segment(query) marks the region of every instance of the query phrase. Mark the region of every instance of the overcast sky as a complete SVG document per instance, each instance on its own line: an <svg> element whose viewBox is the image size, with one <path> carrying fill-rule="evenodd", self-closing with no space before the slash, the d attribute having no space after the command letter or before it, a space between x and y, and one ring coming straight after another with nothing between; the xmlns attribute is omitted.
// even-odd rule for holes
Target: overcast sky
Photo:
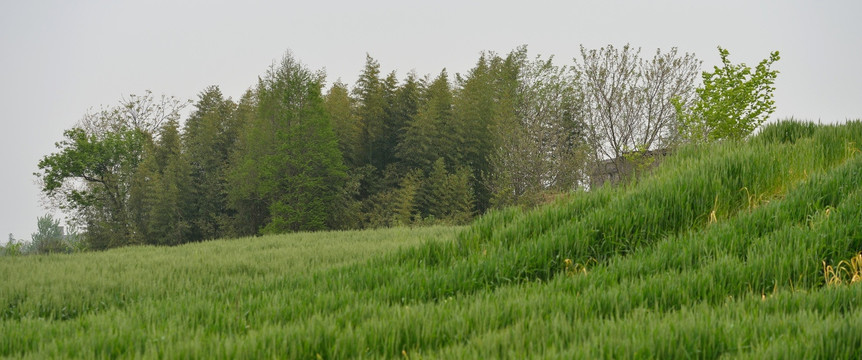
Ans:
<svg viewBox="0 0 862 360"><path fill-rule="evenodd" d="M412 69L421 75L437 73L445 67L451 73L466 73L484 49L504 53L526 44L531 54L554 55L558 64L571 64L581 44L589 48L630 43L650 55L657 47L695 53L707 71L719 62L716 45L729 49L732 61L754 65L774 50L781 51L775 95L777 109L773 119L792 117L832 123L862 117L862 1L608 1L472 1L468 0L400 1L68 1L56 1L1 1L0 10L0 189L0 245L13 233L17 239L29 239L39 215L56 211L43 208L33 174L39 159L55 150L54 143L91 108L116 105L121 96L146 91L193 100L208 85L219 85L223 93L236 99L287 49L311 69L325 68L330 83L339 78L352 86L363 66L366 52L379 61L384 72L397 71L400 78Z"/></svg>

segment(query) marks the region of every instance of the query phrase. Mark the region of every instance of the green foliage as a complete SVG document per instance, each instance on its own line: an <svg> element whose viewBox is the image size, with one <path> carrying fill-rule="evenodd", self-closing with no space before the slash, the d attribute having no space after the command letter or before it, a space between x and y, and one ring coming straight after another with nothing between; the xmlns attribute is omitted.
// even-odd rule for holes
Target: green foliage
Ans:
<svg viewBox="0 0 862 360"><path fill-rule="evenodd" d="M857 284L826 286L822 269L855 256L862 247L862 151L862 121L818 127L788 121L768 126L749 142L728 142L682 148L651 175L624 187L568 194L547 205L529 211L513 208L492 211L466 228L401 228L355 232L307 233L218 241L169 248L139 247L75 255L5 258L0 263L0 275L17 280L0 283L0 356L44 358L76 357L341 358L656 358L856 358L860 345L862 288ZM586 264L583 272L567 272L567 264ZM792 134L793 143L773 134ZM115 336L85 336L94 332Z"/></svg>
<svg viewBox="0 0 862 360"><path fill-rule="evenodd" d="M224 98L218 87L213 86L207 88L200 94L193 113L186 121L182 136L182 147L189 166L189 194L186 199L191 210L187 219L189 227L189 240L194 241L218 238L226 235L229 213L225 196L227 189L226 177L230 156L234 149L242 123L237 106L233 101Z"/></svg>
<svg viewBox="0 0 862 360"><path fill-rule="evenodd" d="M24 243L15 239L10 232L7 243L4 246L0 246L0 256L17 256L22 254L24 250Z"/></svg>
<svg viewBox="0 0 862 360"><path fill-rule="evenodd" d="M446 223L457 224L464 224L473 219L474 200L475 201L471 185L472 172L467 168L459 168L453 174L447 170L446 161L440 157L433 165L421 189L418 200L424 216Z"/></svg>
<svg viewBox="0 0 862 360"><path fill-rule="evenodd" d="M675 104L680 119L682 135L690 141L700 142L727 139L740 139L746 137L762 124L775 109L772 93L775 89L773 83L779 71L770 69L774 63L780 59L778 51L771 53L769 58L763 60L753 69L745 64L731 64L728 50L718 47L722 66L715 66L713 72L703 72L703 87L696 89L698 98L691 107L686 107L679 100Z"/></svg>
<svg viewBox="0 0 862 360"><path fill-rule="evenodd" d="M391 89L387 89L387 84L380 77L380 64L368 55L366 55L366 64L353 90L357 103L357 114L360 126L359 164L369 164L380 170L385 169L387 154L386 155L387 124L390 102L388 98Z"/></svg>
<svg viewBox="0 0 862 360"><path fill-rule="evenodd" d="M39 172L35 174L38 178L44 194L59 208L66 211L77 223L86 226L86 239L89 248L98 249L127 245L137 237L135 219L141 212L130 205L133 179L147 147L157 137L162 124L178 121L180 111L186 106L181 101L163 96L158 100L148 91L142 96L131 95L121 101L119 105L86 115L77 126L64 132L65 140L56 144L59 152L43 157L38 164ZM156 153L156 162L163 167L166 160L164 154Z"/></svg>
<svg viewBox="0 0 862 360"><path fill-rule="evenodd" d="M346 165L355 166L361 162L358 156L360 151L360 124L357 120L354 108L354 101L350 96L346 84L335 82L325 96L325 105L327 113L331 120L333 129L338 140L339 148L343 156L343 160Z"/></svg>
<svg viewBox="0 0 862 360"><path fill-rule="evenodd" d="M461 127L461 138L463 142L459 147L463 166L467 166L473 169L473 191L476 197L476 208L481 213L490 207L491 194L489 188L483 181L483 175L492 173L491 157L495 152L499 140L496 136L494 129L498 119L498 113L502 111L501 103L506 89L502 84L502 77L499 73L501 60L498 56L483 53L476 65L464 78L458 76L457 87L453 101L453 116Z"/></svg>
<svg viewBox="0 0 862 360"><path fill-rule="evenodd" d="M70 252L71 250L64 238L63 228L60 225L59 219L55 219L49 214L37 218L37 232L31 235L31 241L28 247L28 252L37 254L60 253Z"/></svg>
<svg viewBox="0 0 862 360"><path fill-rule="evenodd" d="M431 170L433 164L438 158L443 157L452 162L457 155L457 139L453 129L452 108L452 95L448 75L444 69L427 88L423 97L424 101L416 115L407 125L397 149L398 158L408 167L420 169L427 172Z"/></svg>
<svg viewBox="0 0 862 360"><path fill-rule="evenodd" d="M254 216L250 219L242 219L251 225L239 231L243 235L326 229L335 219L330 218L346 175L336 137L324 107L321 91L321 75L312 73L287 53L278 66L273 66L258 85L256 92L256 111L252 120L247 124L235 154L229 178L228 198L232 209L243 216Z"/></svg>
<svg viewBox="0 0 862 360"><path fill-rule="evenodd" d="M682 108L691 103L693 70L699 63L690 54L677 55L676 48L643 61L632 47L582 50L582 61L572 66L557 66L552 58L529 57L525 45L502 57L487 51L467 74L450 77L445 68L434 79L410 73L400 82L394 71L384 75L378 62L369 56L354 87L337 82L322 96L324 73L310 71L288 53L235 103L214 86L203 89L182 129L178 126L183 103L173 98L131 95L118 106L87 115L59 146L61 152L46 157L40 165L42 189L82 227L90 248L100 249L133 244L178 244L222 237L298 231L439 223L463 223L490 209L513 205L532 207L582 187L590 179L589 163L636 148L639 154L625 154L631 163L637 157L647 160L646 151L676 144L678 122L667 100L675 97Z"/></svg>
<svg viewBox="0 0 862 360"><path fill-rule="evenodd" d="M419 199L424 180L422 170L414 169L399 179L384 179L384 182L393 182L397 185L389 186L369 197L364 203L366 208L364 212L365 216L364 222L369 228L400 226L407 226L417 224L422 219ZM395 172L387 172L388 177L398 177Z"/></svg>
<svg viewBox="0 0 862 360"><path fill-rule="evenodd" d="M194 211L191 170L190 166L181 150L178 125L175 121L168 121L161 132L156 154L157 162L160 157L163 162L160 168L161 172L155 187L154 202L150 211L149 242L162 245L174 245L190 241L191 221Z"/></svg>
<svg viewBox="0 0 862 360"><path fill-rule="evenodd" d="M491 64L504 92L498 96L500 109L492 127L497 147L486 157L491 169L483 173L486 187L491 191L490 203L500 207L515 205L536 205L545 192L567 192L576 189L583 180L588 151L586 135L586 126L582 121L583 100L578 88L576 76L569 68L554 65L552 58L544 59L537 57L533 60L528 59L525 47L509 54L505 61L499 60Z"/></svg>
<svg viewBox="0 0 862 360"><path fill-rule="evenodd" d="M88 230L88 240L93 249L102 249L125 244L130 234L127 206L130 181L140 160L148 135L138 130L126 130L118 132L110 132L103 135L87 134L82 128L74 128L63 133L67 139L56 144L60 152L45 157L37 164L41 172L36 174L41 183L42 191L51 199L57 202L60 208L70 211L80 216L86 221Z"/></svg>

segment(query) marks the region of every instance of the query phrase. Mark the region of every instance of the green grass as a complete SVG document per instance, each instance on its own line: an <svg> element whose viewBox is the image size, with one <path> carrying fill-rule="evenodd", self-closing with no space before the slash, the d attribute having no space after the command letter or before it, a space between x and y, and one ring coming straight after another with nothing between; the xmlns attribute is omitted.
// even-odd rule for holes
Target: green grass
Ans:
<svg viewBox="0 0 862 360"><path fill-rule="evenodd" d="M862 121L831 127L788 121L766 127L751 141L681 149L650 176L623 187L574 193L533 211L506 209L487 214L469 226L303 234L217 241L170 248L138 247L83 254L0 258L0 356L31 358L81 357L188 358L563 358L858 358L862 343L862 283L849 284L827 285L823 265L836 266L862 250ZM567 271L566 259L586 267L586 272Z"/></svg>

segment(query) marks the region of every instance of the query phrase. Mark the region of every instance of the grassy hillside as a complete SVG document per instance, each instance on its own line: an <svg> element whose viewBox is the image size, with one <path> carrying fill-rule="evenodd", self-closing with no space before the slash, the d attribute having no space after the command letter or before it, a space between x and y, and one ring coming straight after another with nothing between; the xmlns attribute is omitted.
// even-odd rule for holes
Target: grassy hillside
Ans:
<svg viewBox="0 0 862 360"><path fill-rule="evenodd" d="M431 228L304 234L210 242L171 248L138 247L90 254L0 258L0 355L12 357L114 357L289 358L676 358L857 358L862 345L862 284L852 283L854 258L862 248L862 121L833 127L787 122L767 127L748 142L684 149L668 159L657 172L633 185L572 194L534 211L507 210L490 213L466 228Z"/></svg>

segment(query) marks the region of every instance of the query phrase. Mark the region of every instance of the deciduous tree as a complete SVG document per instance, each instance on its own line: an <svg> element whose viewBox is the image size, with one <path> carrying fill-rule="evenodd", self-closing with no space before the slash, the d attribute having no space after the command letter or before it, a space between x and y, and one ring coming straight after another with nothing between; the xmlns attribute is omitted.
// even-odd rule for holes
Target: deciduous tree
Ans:
<svg viewBox="0 0 862 360"><path fill-rule="evenodd" d="M258 211L263 207L268 211L255 213L264 216L251 219L254 232L273 233L306 230L319 230L331 227L335 220L330 217L345 177L345 170L335 135L324 107L321 91L323 75L309 71L288 53L277 66L273 66L259 82L256 92L257 105L254 118L246 127L229 178L229 200L236 211L241 214L249 206Z"/></svg>
<svg viewBox="0 0 862 360"><path fill-rule="evenodd" d="M686 139L697 142L727 139L741 139L748 135L761 125L775 109L772 93L775 89L773 83L779 71L771 69L773 64L780 59L778 51L771 53L769 58L763 60L753 69L743 63L731 64L728 50L718 47L723 66L715 66L713 72L702 72L703 86L697 89L697 99L691 106L683 100L676 100L675 104L682 125L680 131Z"/></svg>
<svg viewBox="0 0 862 360"><path fill-rule="evenodd" d="M635 49L626 44L621 50L610 45L596 50L588 50L581 46L581 61L575 64L586 102L585 114L595 155L598 160L609 159L621 159L624 153L638 149L651 150L670 146L676 142L678 133L677 112L671 100L689 103L694 95L696 74L700 63L692 54L678 54L675 47L666 53L657 50L651 61L640 58L640 49Z"/></svg>

